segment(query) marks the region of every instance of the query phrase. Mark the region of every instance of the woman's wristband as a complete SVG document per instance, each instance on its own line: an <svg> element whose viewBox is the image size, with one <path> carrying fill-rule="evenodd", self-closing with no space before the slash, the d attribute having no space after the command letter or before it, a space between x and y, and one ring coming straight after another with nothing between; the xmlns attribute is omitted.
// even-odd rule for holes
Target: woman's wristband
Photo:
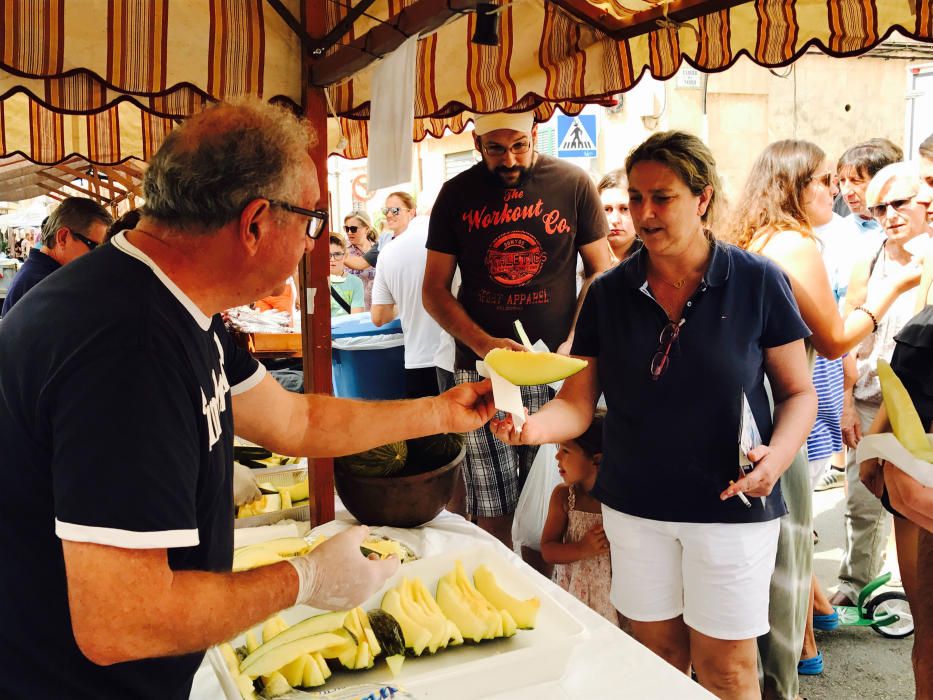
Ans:
<svg viewBox="0 0 933 700"><path fill-rule="evenodd" d="M871 311L863 305L858 305L854 310L863 312L869 316L873 324L873 333L877 332L878 328L878 322L876 317L872 311Z"/></svg>

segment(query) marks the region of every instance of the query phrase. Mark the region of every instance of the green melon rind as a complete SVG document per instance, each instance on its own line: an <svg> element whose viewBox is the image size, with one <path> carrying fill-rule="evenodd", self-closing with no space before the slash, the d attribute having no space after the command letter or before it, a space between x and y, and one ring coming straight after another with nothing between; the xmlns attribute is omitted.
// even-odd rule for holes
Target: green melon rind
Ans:
<svg viewBox="0 0 933 700"><path fill-rule="evenodd" d="M408 448L405 441L400 441L381 446L356 454L335 458L335 465L358 476L371 477L392 476L404 468L408 454Z"/></svg>

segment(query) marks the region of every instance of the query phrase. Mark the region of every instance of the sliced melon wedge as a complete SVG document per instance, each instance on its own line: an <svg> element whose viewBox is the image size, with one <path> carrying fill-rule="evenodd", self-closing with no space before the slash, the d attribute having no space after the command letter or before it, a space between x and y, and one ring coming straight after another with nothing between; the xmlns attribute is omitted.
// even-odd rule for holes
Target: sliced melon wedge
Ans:
<svg viewBox="0 0 933 700"><path fill-rule="evenodd" d="M540 607L540 600L536 598L521 600L510 595L500 588L492 571L484 565L480 565L474 572L473 579L477 590L496 608L500 610L507 610L515 624L521 629L534 629L537 614Z"/></svg>
<svg viewBox="0 0 933 700"><path fill-rule="evenodd" d="M508 381L516 385L533 385L546 384L562 380L577 373L587 366L587 361L554 353L524 352L495 347L486 354L484 361L489 367Z"/></svg>

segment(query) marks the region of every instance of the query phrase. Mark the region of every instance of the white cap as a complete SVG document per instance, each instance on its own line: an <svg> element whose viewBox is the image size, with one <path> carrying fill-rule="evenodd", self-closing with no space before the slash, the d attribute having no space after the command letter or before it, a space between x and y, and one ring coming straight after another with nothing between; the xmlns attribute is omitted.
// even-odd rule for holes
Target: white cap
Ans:
<svg viewBox="0 0 933 700"><path fill-rule="evenodd" d="M511 113L498 112L487 114L473 114L474 134L481 136L490 132L502 129L514 130L519 132L530 133L534 124L534 112Z"/></svg>

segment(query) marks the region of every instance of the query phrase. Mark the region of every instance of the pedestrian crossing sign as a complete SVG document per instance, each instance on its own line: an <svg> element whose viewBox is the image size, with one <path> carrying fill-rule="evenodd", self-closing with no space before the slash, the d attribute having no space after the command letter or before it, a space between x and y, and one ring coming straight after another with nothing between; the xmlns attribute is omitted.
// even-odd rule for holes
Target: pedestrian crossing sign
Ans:
<svg viewBox="0 0 933 700"><path fill-rule="evenodd" d="M596 143L597 139L596 116L585 114L569 116L559 114L557 117L558 157L597 157Z"/></svg>

